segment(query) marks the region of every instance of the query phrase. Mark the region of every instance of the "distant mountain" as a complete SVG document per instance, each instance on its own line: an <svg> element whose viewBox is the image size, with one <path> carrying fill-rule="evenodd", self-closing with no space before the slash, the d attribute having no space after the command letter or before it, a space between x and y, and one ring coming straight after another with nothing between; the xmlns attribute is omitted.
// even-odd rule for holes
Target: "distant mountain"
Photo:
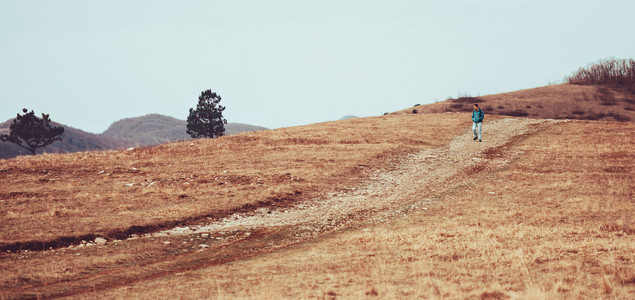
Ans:
<svg viewBox="0 0 635 300"><path fill-rule="evenodd" d="M186 132L186 121L163 115L157 114L149 114L144 116L123 119L115 122L101 135L108 137L125 140L138 146L143 146L154 145L174 141L178 141L190 139L190 137ZM225 135L237 134L235 133L265 130L266 128L252 125L237 123L227 123Z"/></svg>
<svg viewBox="0 0 635 300"><path fill-rule="evenodd" d="M163 143L191 139L186 133L186 121L158 114L151 114L139 117L123 119L115 122L102 134L93 134L58 123L52 122L53 126L63 126L65 129L62 139L44 148L38 149L36 153L64 153L95 150L103 150L123 148L131 146L144 146L155 145ZM0 142L0 159L7 159L22 155L30 154L27 150L8 142ZM239 123L228 123L226 127L225 135L255 131L264 130L267 128ZM0 134L8 134L12 119L0 124Z"/></svg>
<svg viewBox="0 0 635 300"><path fill-rule="evenodd" d="M185 140L189 138L185 131L186 122L175 118L158 114L149 114L144 116L122 119L111 124L106 131L101 134L104 136L126 140L132 143L136 143L140 146L145 145L154 145L172 141L176 141Z"/></svg>
<svg viewBox="0 0 635 300"><path fill-rule="evenodd" d="M124 148L128 146L129 142L114 138L94 134L90 133L58 123L52 122L52 126L61 126L65 128L64 134L62 136L62 141L57 141L46 147L38 149L36 153L63 153L96 150L114 149L119 148ZM0 159L12 158L21 155L28 155L30 152L14 144L7 142L0 142ZM0 124L0 134L8 134L10 124L14 121L12 119Z"/></svg>
<svg viewBox="0 0 635 300"><path fill-rule="evenodd" d="M358 116L352 115L346 115L341 118L340 119L340 120L344 120L351 119L359 118Z"/></svg>

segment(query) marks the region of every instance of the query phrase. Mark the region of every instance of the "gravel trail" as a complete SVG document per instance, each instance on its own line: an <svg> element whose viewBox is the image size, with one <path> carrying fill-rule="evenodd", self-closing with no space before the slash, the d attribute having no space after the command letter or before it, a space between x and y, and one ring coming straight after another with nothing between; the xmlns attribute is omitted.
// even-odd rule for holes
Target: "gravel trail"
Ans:
<svg viewBox="0 0 635 300"><path fill-rule="evenodd" d="M298 237L309 237L328 230L346 226L361 220L384 222L393 218L406 215L411 209L426 209L435 203L435 195L454 187L468 183L476 178L475 173L481 170L503 166L518 153L510 153L496 157L486 157L483 152L503 145L517 136L533 132L540 128L558 122L553 120L513 119L503 119L483 124L483 142L474 141L472 132L468 130L456 138L446 147L425 150L405 157L394 163L390 171L382 170L377 171L368 179L358 186L344 193L327 195L323 198L301 203L293 207L276 210L262 208L252 212L241 214L235 214L215 222L197 226L179 227L149 235L161 236L185 234L238 232L247 232L258 229L271 229L283 226L293 226L298 228Z"/></svg>

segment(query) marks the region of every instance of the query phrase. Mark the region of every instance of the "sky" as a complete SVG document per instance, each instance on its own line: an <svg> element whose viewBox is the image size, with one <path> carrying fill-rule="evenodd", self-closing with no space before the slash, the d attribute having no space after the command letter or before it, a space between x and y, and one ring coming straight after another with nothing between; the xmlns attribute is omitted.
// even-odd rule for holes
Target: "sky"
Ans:
<svg viewBox="0 0 635 300"><path fill-rule="evenodd" d="M13 117L25 107L38 113L49 113L53 121L94 133L102 133L115 120L157 113L186 120L189 108L195 107L201 91L209 89L221 95L227 121L277 128L337 120L345 115L374 116L408 107L465 95L475 96L512 91L558 83L580 67L604 58L635 58L635 1L539 0L305 0L211 0L207 1L117 0L102 1L76 0L0 0L0 122Z"/></svg>

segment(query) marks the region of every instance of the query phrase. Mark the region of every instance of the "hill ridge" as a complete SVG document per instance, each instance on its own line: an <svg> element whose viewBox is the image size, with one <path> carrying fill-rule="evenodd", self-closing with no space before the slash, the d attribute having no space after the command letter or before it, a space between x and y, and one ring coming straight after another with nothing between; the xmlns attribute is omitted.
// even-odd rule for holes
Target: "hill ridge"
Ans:
<svg viewBox="0 0 635 300"><path fill-rule="evenodd" d="M635 95L624 89L607 85L577 85L566 83L525 89L476 97L468 96L457 98L451 98L441 102L419 105L397 111L391 114L418 113L471 112L473 104L478 103L486 114L491 114L548 119L571 119L617 121L624 122L635 121Z"/></svg>
<svg viewBox="0 0 635 300"><path fill-rule="evenodd" d="M186 121L169 116L155 113L152 113L137 117L124 118L114 122L101 135L126 140L138 146L149 146L169 142L188 140L192 138L186 133ZM225 125L225 135L230 135L239 133L265 130L268 128L247 124L231 122Z"/></svg>

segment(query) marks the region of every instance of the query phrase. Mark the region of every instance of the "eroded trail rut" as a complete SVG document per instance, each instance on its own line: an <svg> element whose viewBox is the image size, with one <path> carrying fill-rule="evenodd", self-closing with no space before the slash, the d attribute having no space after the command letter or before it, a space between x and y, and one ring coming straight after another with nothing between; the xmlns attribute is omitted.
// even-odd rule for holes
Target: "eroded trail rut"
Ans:
<svg viewBox="0 0 635 300"><path fill-rule="evenodd" d="M505 166L521 153L512 152L507 146L518 139L558 122L552 120L502 119L484 124L483 142L473 141L471 132L467 131L444 147L426 150L403 157L395 161L389 170L377 171L361 184L342 193L329 195L277 210L261 209L246 213L232 215L221 220L195 226L179 227L142 236L141 239L152 239L165 236L199 235L203 234L218 238L217 242L194 252L152 260L133 266L115 268L65 282L26 286L14 291L16 296L67 296L129 284L135 281L154 278L242 259L269 252L340 229L356 225L366 226L405 216L412 210L424 210L437 205L442 205L441 198L452 190L463 187L478 179L480 175Z"/></svg>
<svg viewBox="0 0 635 300"><path fill-rule="evenodd" d="M539 125L545 125L555 121L504 119L485 125L485 143L472 140L472 133L468 132L456 138L446 147L431 149L407 156L394 163L392 171L377 171L363 184L344 193L328 195L324 198L280 210L259 209L253 212L232 215L220 221L198 226L183 227L152 234L152 236L223 232L239 230L245 232L287 226L295 226L309 236L311 232L322 232L325 228L342 227L361 220L382 221L404 214L411 209L425 209L434 202L439 193L472 180L476 174L485 170L505 165L516 153L496 154L492 155L492 151L510 142L513 138L530 133L538 129Z"/></svg>

